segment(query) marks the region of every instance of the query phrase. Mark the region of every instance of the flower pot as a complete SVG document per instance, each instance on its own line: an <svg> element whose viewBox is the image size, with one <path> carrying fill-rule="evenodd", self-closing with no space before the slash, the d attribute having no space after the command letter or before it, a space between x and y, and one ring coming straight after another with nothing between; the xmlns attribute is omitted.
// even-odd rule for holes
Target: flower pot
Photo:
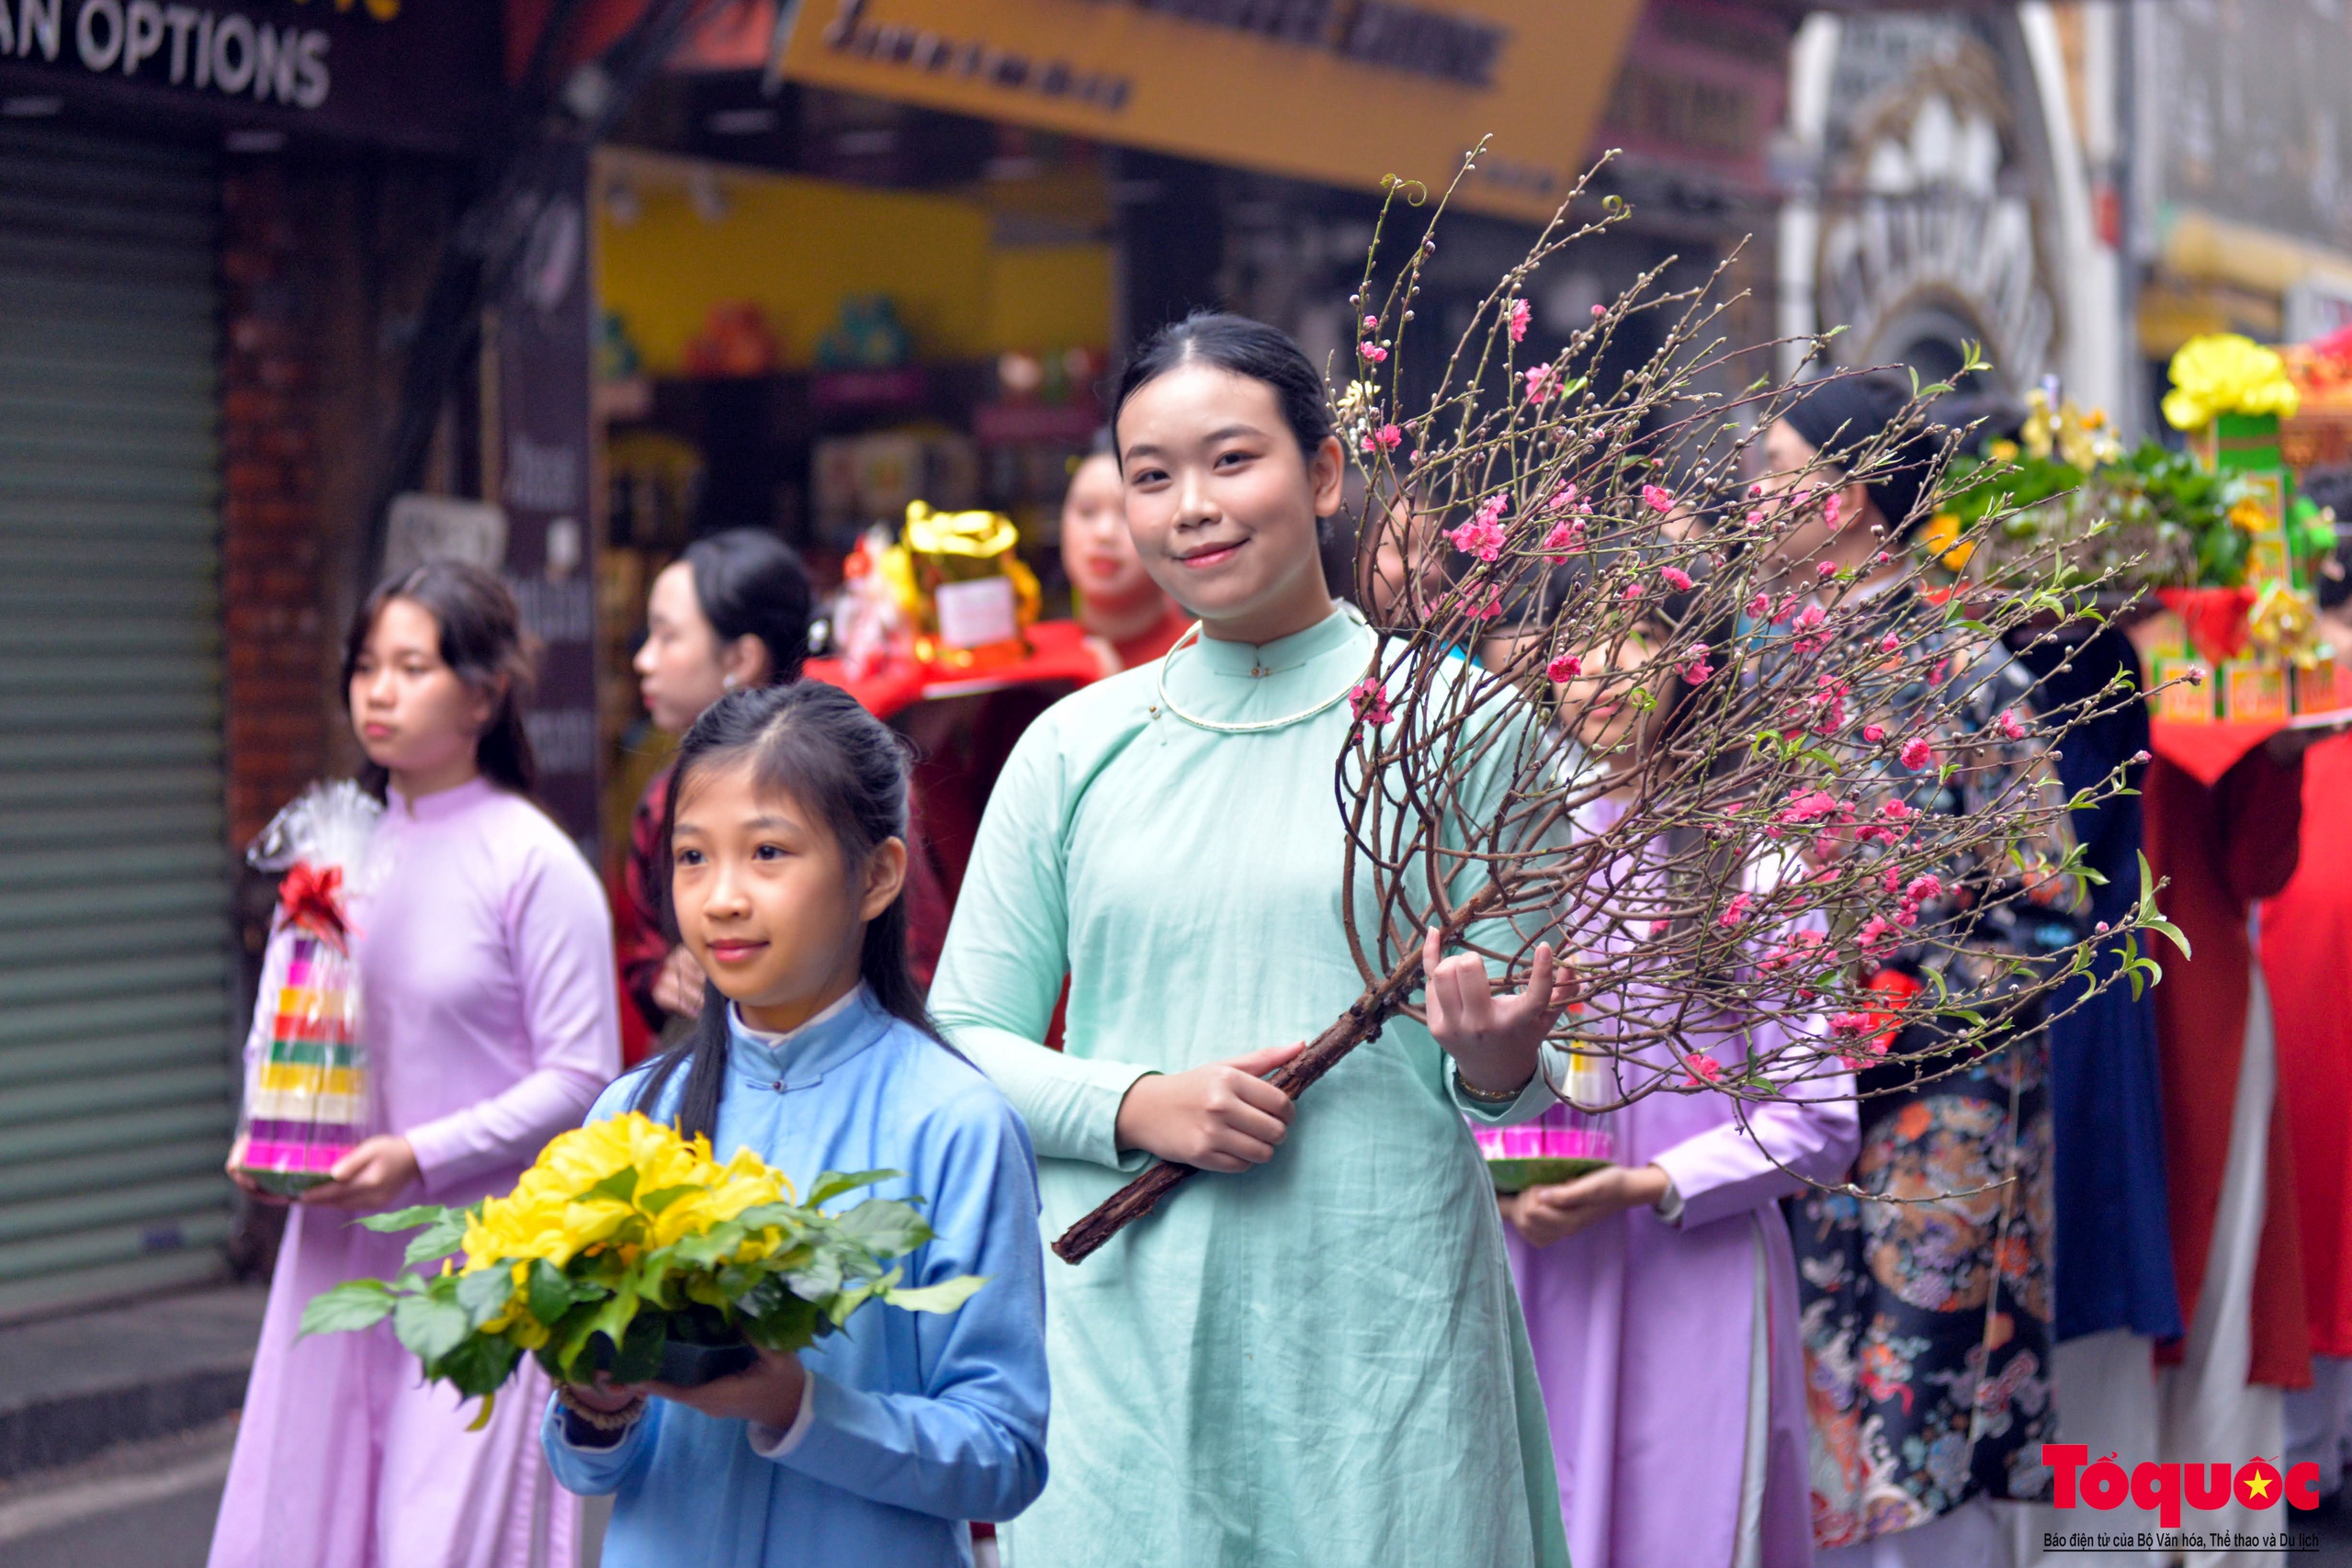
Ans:
<svg viewBox="0 0 2352 1568"><path fill-rule="evenodd" d="M757 1362L757 1353L751 1345L740 1339L726 1344L704 1345L671 1338L664 1341L658 1381L682 1388L695 1387L745 1371Z"/></svg>
<svg viewBox="0 0 2352 1568"><path fill-rule="evenodd" d="M1533 1187L1554 1185L1572 1181L1609 1165L1611 1161L1596 1158L1583 1158L1537 1156L1490 1158L1485 1162L1496 1192L1508 1195Z"/></svg>

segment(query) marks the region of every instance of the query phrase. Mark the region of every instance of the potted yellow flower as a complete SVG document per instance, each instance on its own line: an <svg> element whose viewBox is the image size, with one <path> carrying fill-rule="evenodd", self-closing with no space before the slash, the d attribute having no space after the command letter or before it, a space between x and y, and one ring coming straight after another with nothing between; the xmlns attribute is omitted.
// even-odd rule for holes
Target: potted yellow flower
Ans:
<svg viewBox="0 0 2352 1568"><path fill-rule="evenodd" d="M303 1334L363 1329L390 1317L395 1334L423 1362L425 1375L490 1402L527 1351L560 1381L586 1382L601 1370L621 1382L661 1381L689 1387L747 1368L759 1347L791 1353L839 1327L871 1300L915 1311L953 1312L985 1281L976 1275L910 1289L889 1265L933 1235L912 1202L871 1198L838 1214L819 1205L897 1172L825 1173L800 1202L784 1176L745 1149L720 1165L706 1137L686 1138L636 1111L564 1134L551 1142L510 1193L459 1209L424 1205L359 1221L378 1232L422 1230L406 1249L410 1271L395 1280L353 1280L318 1295L303 1312Z"/></svg>

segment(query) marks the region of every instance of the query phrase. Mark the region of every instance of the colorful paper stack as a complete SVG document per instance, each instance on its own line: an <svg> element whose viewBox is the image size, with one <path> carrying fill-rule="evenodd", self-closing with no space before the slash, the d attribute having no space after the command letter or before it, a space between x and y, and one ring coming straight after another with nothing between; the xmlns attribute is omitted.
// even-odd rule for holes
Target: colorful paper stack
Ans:
<svg viewBox="0 0 2352 1568"><path fill-rule="evenodd" d="M279 910L266 949L254 1028L248 1037L237 1168L266 1190L289 1196L327 1181L333 1168L373 1130L373 1109L360 1030L361 987L348 904L365 877L368 852L383 806L352 780L314 784L279 813L246 852L249 864L280 876Z"/></svg>
<svg viewBox="0 0 2352 1568"><path fill-rule="evenodd" d="M1535 1122L1510 1127L1477 1127L1473 1130L1483 1156L1488 1159L1568 1159L1611 1161L1614 1156L1614 1138L1604 1118L1564 1105L1553 1108Z"/></svg>
<svg viewBox="0 0 2352 1568"><path fill-rule="evenodd" d="M267 1046L252 1066L245 1111L245 1156L241 1168L266 1187L290 1193L316 1184L367 1134L366 1084L357 1037L358 998L354 964L334 942L289 923L272 941L285 947L285 965L261 1000L272 1018Z"/></svg>

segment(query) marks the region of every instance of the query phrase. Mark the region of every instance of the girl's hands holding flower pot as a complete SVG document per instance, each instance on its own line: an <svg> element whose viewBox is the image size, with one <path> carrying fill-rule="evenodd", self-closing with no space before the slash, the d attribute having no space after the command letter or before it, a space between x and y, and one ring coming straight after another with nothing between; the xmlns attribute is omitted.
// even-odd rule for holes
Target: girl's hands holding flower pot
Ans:
<svg viewBox="0 0 2352 1568"><path fill-rule="evenodd" d="M740 1419L782 1430L789 1428L797 1419L808 1375L797 1356L758 1348L758 1360L743 1371L694 1387L683 1388L654 1381L633 1390L677 1403L715 1419Z"/></svg>
<svg viewBox="0 0 2352 1568"><path fill-rule="evenodd" d="M1611 1166L1566 1183L1533 1187L1499 1200L1502 1216L1531 1247L1545 1247L1582 1232L1607 1218L1634 1208L1655 1205L1664 1199L1671 1184L1666 1171L1654 1164L1636 1168Z"/></svg>
<svg viewBox="0 0 2352 1568"><path fill-rule="evenodd" d="M1555 963L1548 942L1536 947L1528 986L1517 994L1496 998L1484 960L1468 953L1443 959L1440 932L1434 926L1426 934L1423 956L1426 1023L1439 1044L1453 1058L1466 1088L1497 1095L1521 1090L1536 1074L1541 1045L1563 1010L1575 999L1577 979L1573 965Z"/></svg>
<svg viewBox="0 0 2352 1568"><path fill-rule="evenodd" d="M300 1201L306 1204L367 1211L388 1209L404 1190L419 1179L422 1171L412 1146L405 1138L395 1134L380 1134L363 1140L329 1170L330 1180L301 1194Z"/></svg>

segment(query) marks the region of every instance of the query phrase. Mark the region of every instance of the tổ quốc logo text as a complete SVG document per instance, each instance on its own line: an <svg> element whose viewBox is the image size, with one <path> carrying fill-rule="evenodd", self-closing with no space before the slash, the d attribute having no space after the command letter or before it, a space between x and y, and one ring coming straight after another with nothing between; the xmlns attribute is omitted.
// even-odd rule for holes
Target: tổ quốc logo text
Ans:
<svg viewBox="0 0 2352 1568"><path fill-rule="evenodd" d="M2044 1443L2041 1461L2052 1471L2054 1507L2112 1510L2128 1504L2157 1514L2160 1525L2168 1531L2182 1529L2185 1511L2211 1512L2235 1505L2255 1512L2284 1505L2290 1510L2312 1510L2320 1505L2317 1463L2299 1462L2282 1472L2278 1464L2258 1456L2243 1462L2139 1462L2127 1471L2113 1452L2092 1461L2087 1444Z"/></svg>

